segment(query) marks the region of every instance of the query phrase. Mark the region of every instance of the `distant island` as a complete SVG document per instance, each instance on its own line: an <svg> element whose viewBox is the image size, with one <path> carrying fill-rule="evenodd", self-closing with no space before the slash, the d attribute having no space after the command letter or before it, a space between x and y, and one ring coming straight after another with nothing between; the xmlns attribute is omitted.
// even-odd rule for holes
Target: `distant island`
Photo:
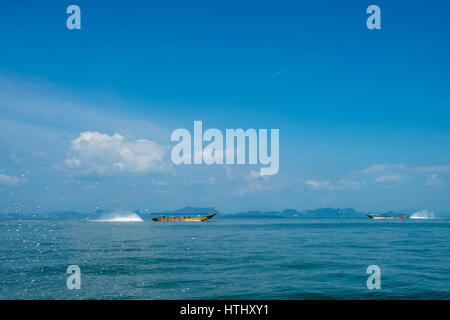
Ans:
<svg viewBox="0 0 450 320"><path fill-rule="evenodd" d="M190 215L190 216L207 214L215 212L218 214L215 219L243 218L277 218L281 219L285 218L308 219L328 219L365 218L365 214L398 215L410 215L415 211L403 211L373 212L369 211L361 212L351 208L322 208L311 210L305 210L287 209L280 211L251 211L232 213L225 213L213 207L185 207L177 210L158 212L150 212L138 209L126 212L135 214L145 220L149 220L153 217L158 216L163 216ZM92 220L99 219L106 215L118 212L118 210L99 210L89 213L84 213L73 211L57 211L38 213L4 213L0 214L0 220L6 220L16 219L27 220L48 220L53 219Z"/></svg>

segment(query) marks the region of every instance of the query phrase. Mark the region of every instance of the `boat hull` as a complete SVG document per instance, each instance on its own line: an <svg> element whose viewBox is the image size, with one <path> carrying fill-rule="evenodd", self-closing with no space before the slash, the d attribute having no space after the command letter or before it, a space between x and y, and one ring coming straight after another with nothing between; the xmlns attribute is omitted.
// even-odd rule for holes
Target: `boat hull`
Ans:
<svg viewBox="0 0 450 320"><path fill-rule="evenodd" d="M158 222L180 221L204 221L208 220L212 218L216 215L216 213L212 213L214 214L198 217L192 217L187 218L179 217L164 217L152 218L153 221Z"/></svg>
<svg viewBox="0 0 450 320"><path fill-rule="evenodd" d="M404 216L379 216L367 215L369 218L374 219L406 219L406 217Z"/></svg>

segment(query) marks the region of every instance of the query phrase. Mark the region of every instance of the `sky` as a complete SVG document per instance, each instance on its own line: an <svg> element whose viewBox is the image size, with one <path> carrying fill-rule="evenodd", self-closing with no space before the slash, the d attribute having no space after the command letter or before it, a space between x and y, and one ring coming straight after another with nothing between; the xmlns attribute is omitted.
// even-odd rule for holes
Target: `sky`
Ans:
<svg viewBox="0 0 450 320"><path fill-rule="evenodd" d="M139 209L153 211L171 210L186 206L215 207L224 213L254 210L310 209L324 207L350 207L360 210L431 210L450 213L450 52L448 14L450 4L445 1L227 1L26 1L0 2L0 212L41 212L67 210L89 212L99 209ZM230 129L243 128L279 129L280 166L277 175L260 176L260 165L175 165L171 160L171 133L178 128L192 130L195 120L201 120L204 128ZM67 6L77 4L81 10L81 30L69 30L66 26ZM377 4L381 10L381 30L369 30L366 26L367 6Z"/></svg>

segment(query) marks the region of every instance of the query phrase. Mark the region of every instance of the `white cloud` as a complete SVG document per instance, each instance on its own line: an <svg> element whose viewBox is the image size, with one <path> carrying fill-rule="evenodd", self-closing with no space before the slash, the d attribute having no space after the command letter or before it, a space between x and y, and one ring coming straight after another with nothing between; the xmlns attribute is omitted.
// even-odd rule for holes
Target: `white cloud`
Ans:
<svg viewBox="0 0 450 320"><path fill-rule="evenodd" d="M255 182L251 183L246 186L242 186L237 189L236 188L236 193L240 196L244 196L244 195L258 191L262 191L266 189L265 188L264 184L260 181L259 182Z"/></svg>
<svg viewBox="0 0 450 320"><path fill-rule="evenodd" d="M263 175L258 171L254 170L250 170L248 174L243 177L247 182L247 184L234 190L239 196L243 196L252 193L258 192L262 192L275 189L280 188L280 185L269 183L269 176Z"/></svg>
<svg viewBox="0 0 450 320"><path fill-rule="evenodd" d="M378 173L388 171L402 170L406 168L404 165L400 164L375 164L361 171L361 173L368 174Z"/></svg>
<svg viewBox="0 0 450 320"><path fill-rule="evenodd" d="M338 183L341 188L351 190L355 190L359 189L364 185L366 184L366 181L359 181L348 178L344 178L340 180L339 181Z"/></svg>
<svg viewBox="0 0 450 320"><path fill-rule="evenodd" d="M269 180L269 176L260 174L260 171L252 170L251 169L247 177L245 178L248 180L261 179L265 181L267 181Z"/></svg>
<svg viewBox="0 0 450 320"><path fill-rule="evenodd" d="M418 172L422 172L426 173L431 172L436 173L434 172L443 173L450 173L450 165L435 165L433 166L421 166L412 168L412 170Z"/></svg>
<svg viewBox="0 0 450 320"><path fill-rule="evenodd" d="M333 190L336 188L328 181L321 181L309 180L305 182L305 184L314 190L322 189L329 190Z"/></svg>
<svg viewBox="0 0 450 320"><path fill-rule="evenodd" d="M425 181L425 185L429 187L440 186L441 186L445 183L439 178L438 174L432 174L428 175Z"/></svg>
<svg viewBox="0 0 450 320"><path fill-rule="evenodd" d="M359 172L361 174L370 178L374 182L392 186L407 182L420 184L428 187L433 186L437 186L441 187L445 186L445 178L449 176L450 172L450 165L438 165L416 166L408 167L401 164L376 164Z"/></svg>
<svg viewBox="0 0 450 320"><path fill-rule="evenodd" d="M216 180L215 177L211 176L207 178L209 184L216 184Z"/></svg>
<svg viewBox="0 0 450 320"><path fill-rule="evenodd" d="M395 183L396 184L401 182L406 181L409 176L408 173L409 169L402 164L375 164L361 171L359 173L369 177L373 182L378 183L391 184Z"/></svg>
<svg viewBox="0 0 450 320"><path fill-rule="evenodd" d="M183 182L183 185L185 186L189 186L206 185L215 185L216 183L216 178L212 176L210 176L205 179L193 180L191 179Z"/></svg>
<svg viewBox="0 0 450 320"><path fill-rule="evenodd" d="M415 166L409 167L402 164L375 164L365 169L347 174L340 177L337 174L332 178L324 180L304 179L298 179L295 183L301 186L299 190L304 191L356 191L365 188L397 188L404 187L406 184L429 187L446 187L450 178L450 165L444 165Z"/></svg>
<svg viewBox="0 0 450 320"><path fill-rule="evenodd" d="M233 179L235 178L232 173L232 171L230 167L226 165L224 165L223 168L225 169L226 175L229 179Z"/></svg>
<svg viewBox="0 0 450 320"><path fill-rule="evenodd" d="M4 174L0 173L0 185L18 186L24 184L28 182L29 181L25 178L21 177L11 176Z"/></svg>
<svg viewBox="0 0 450 320"><path fill-rule="evenodd" d="M169 148L160 145L153 141L144 139L132 140L125 139L122 135L115 133L111 136L104 133L86 131L81 133L79 137L71 141L70 156L65 162L67 167L83 173L95 173L103 175L107 175L120 173L166 172L171 168L170 163L162 160Z"/></svg>
<svg viewBox="0 0 450 320"><path fill-rule="evenodd" d="M47 154L42 152L40 152L34 151L36 152L32 152L31 154L34 158L39 159L43 159L47 158Z"/></svg>
<svg viewBox="0 0 450 320"><path fill-rule="evenodd" d="M398 182L402 180L403 178L403 176L399 174L391 174L387 175L384 175L376 178L375 181L375 182L379 183L390 182Z"/></svg>

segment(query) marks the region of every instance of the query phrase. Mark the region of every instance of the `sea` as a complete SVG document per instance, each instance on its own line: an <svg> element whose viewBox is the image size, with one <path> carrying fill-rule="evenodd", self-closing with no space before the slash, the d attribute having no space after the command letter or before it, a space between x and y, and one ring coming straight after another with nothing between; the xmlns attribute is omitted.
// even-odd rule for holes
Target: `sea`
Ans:
<svg viewBox="0 0 450 320"><path fill-rule="evenodd" d="M306 219L234 218L222 219L218 217L206 222L156 222L137 219L115 219L98 221L76 220L0 220L0 299L278 299L450 299L450 219L373 220L369 219ZM79 289L68 286L67 281L71 274L66 272L71 264L79 267ZM379 267L379 288L367 285L374 282L370 266Z"/></svg>

